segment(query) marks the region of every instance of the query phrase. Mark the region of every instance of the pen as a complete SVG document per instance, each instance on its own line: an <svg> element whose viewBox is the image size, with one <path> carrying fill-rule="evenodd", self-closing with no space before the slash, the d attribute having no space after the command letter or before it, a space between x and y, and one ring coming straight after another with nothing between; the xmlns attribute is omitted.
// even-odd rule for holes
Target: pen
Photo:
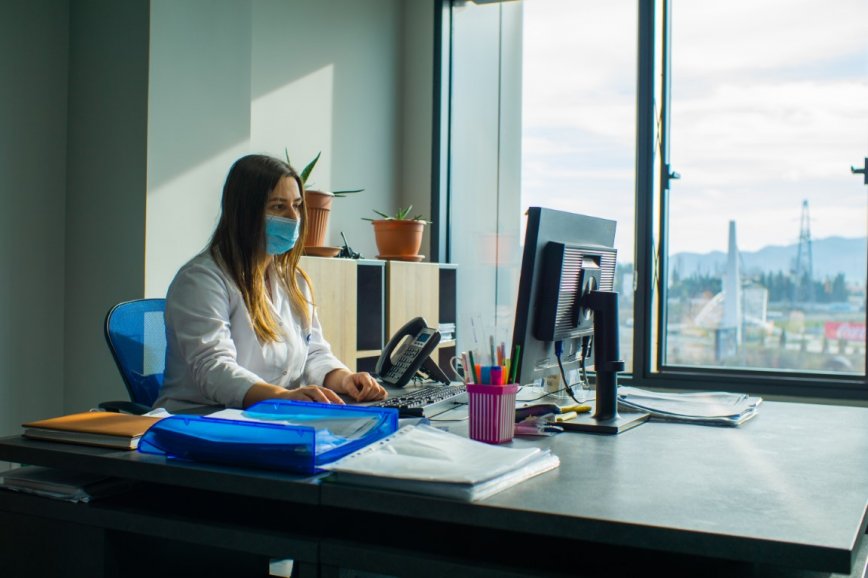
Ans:
<svg viewBox="0 0 868 578"><path fill-rule="evenodd" d="M574 410L569 412L563 413L555 416L555 422L557 423L569 421L577 417L579 415Z"/></svg>
<svg viewBox="0 0 868 578"><path fill-rule="evenodd" d="M584 413L588 412L592 409L589 405L583 404L576 404L574 405L564 406L560 408L560 413L570 413L568 412Z"/></svg>
<svg viewBox="0 0 868 578"><path fill-rule="evenodd" d="M472 349L468 350L468 354L470 365L471 379L469 383L478 383L477 379L476 370L476 366L474 358Z"/></svg>
<svg viewBox="0 0 868 578"><path fill-rule="evenodd" d="M493 366L482 366L480 370L480 384L485 384L492 385L492 378L491 371Z"/></svg>
<svg viewBox="0 0 868 578"><path fill-rule="evenodd" d="M521 351L521 346L516 343L515 349L510 365L511 373L509 383L515 383L519 377L517 374Z"/></svg>
<svg viewBox="0 0 868 578"><path fill-rule="evenodd" d="M492 385L496 385L500 386L503 385L502 379L503 375L503 371L501 366L495 365L490 368L490 382Z"/></svg>
<svg viewBox="0 0 868 578"><path fill-rule="evenodd" d="M495 351L494 336L490 334L489 338L490 356L491 361L491 365L495 365L496 363L496 356Z"/></svg>

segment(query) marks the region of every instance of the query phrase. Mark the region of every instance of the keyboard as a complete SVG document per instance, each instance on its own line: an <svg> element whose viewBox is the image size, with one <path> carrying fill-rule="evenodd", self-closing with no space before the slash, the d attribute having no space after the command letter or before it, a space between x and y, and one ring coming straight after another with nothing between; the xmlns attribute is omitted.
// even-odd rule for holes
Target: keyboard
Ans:
<svg viewBox="0 0 868 578"><path fill-rule="evenodd" d="M375 407L394 408L399 410L399 417L417 417L430 416L455 407L457 402L466 403L466 388L462 383L453 385L431 385L394 397L370 404Z"/></svg>

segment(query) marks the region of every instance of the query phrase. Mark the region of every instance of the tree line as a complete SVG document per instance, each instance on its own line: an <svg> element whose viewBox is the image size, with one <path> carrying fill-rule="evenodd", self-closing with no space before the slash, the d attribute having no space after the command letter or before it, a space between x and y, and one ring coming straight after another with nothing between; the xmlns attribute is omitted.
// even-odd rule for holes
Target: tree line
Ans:
<svg viewBox="0 0 868 578"><path fill-rule="evenodd" d="M749 281L766 288L771 302L783 302L787 301L824 303L845 302L849 298L844 274L840 273L833 277L822 280L812 280L806 274L798 280L791 274L778 271L761 273L745 278ZM723 277L708 273L695 273L683 279L675 268L669 278L669 297L674 298L693 298L705 295L713 296L720 292L723 286Z"/></svg>

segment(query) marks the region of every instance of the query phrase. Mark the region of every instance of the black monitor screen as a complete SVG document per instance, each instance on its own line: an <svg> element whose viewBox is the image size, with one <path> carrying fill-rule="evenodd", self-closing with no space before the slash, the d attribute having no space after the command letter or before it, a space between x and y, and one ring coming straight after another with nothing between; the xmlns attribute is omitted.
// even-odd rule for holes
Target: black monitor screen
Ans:
<svg viewBox="0 0 868 578"><path fill-rule="evenodd" d="M616 253L614 247L616 221L537 207L529 207L513 335L513 352L519 345L521 351L515 381L522 384L541 384L552 376L559 377L555 343L562 345L561 359L570 385L576 382L569 377L575 374L584 353L586 370L593 364L589 347L593 333L593 312L582 305L582 297L594 290L612 291L614 287Z"/></svg>

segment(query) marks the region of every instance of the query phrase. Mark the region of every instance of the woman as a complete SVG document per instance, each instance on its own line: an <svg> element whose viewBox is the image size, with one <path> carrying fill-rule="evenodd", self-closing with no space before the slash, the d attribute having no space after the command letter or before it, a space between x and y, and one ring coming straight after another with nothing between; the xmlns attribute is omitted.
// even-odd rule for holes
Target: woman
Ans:
<svg viewBox="0 0 868 578"><path fill-rule="evenodd" d="M165 313L168 348L164 384L155 406L172 411L200 405L219 405L245 408L261 400L275 398L342 404L341 393L358 402L386 398L386 391L367 373L354 373L332 355L329 344L323 338L312 300L310 281L298 265L306 229L303 186L297 173L283 161L262 155L249 155L238 160L231 168L223 189L222 214L208 248L181 268L168 290Z"/></svg>

